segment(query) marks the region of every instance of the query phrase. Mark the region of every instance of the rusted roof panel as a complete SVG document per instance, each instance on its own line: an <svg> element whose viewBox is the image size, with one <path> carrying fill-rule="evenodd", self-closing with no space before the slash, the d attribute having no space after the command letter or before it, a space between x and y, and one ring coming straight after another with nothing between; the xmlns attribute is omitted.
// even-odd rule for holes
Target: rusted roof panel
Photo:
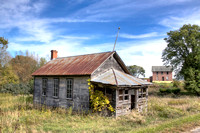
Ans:
<svg viewBox="0 0 200 133"><path fill-rule="evenodd" d="M57 58L55 59L50 61L42 67L37 70L32 74L34 76L47 75L89 75L99 67L105 60L111 56L114 52L103 52L105 53L90 54L86 55L74 56L69 57Z"/></svg>
<svg viewBox="0 0 200 133"><path fill-rule="evenodd" d="M124 86L131 86L146 85L150 85L151 83L138 78L136 78L130 75L114 69L108 69L107 71L102 74L99 75L91 79L92 82L95 82L100 83L113 85Z"/></svg>

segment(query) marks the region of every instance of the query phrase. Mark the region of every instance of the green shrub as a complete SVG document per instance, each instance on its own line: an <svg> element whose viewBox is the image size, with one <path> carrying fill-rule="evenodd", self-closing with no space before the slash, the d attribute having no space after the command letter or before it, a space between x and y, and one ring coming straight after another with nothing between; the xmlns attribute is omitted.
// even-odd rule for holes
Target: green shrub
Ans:
<svg viewBox="0 0 200 133"><path fill-rule="evenodd" d="M171 91L173 94L179 94L181 90L178 88L172 88Z"/></svg>
<svg viewBox="0 0 200 133"><path fill-rule="evenodd" d="M159 90L161 94L168 94L172 93L175 94L179 94L181 90L178 88L160 88Z"/></svg>
<svg viewBox="0 0 200 133"><path fill-rule="evenodd" d="M33 87L32 83L26 83L14 84L10 83L12 84L7 84L3 86L0 90L0 92L5 93L10 93L15 95L22 94L32 94L33 92Z"/></svg>
<svg viewBox="0 0 200 133"><path fill-rule="evenodd" d="M165 94L167 94L171 93L171 89L167 88L161 88L159 89L160 93Z"/></svg>
<svg viewBox="0 0 200 133"><path fill-rule="evenodd" d="M174 80L173 83L173 87L180 88L181 84L181 82L176 80Z"/></svg>

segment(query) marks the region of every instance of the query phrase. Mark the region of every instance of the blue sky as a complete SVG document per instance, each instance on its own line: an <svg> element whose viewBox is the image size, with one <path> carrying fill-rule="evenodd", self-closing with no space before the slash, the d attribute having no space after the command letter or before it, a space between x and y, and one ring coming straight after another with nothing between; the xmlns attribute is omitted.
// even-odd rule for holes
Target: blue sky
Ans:
<svg viewBox="0 0 200 133"><path fill-rule="evenodd" d="M161 59L162 51L166 46L166 42L162 39L166 37L166 32L172 30L176 30L184 24L196 24L200 25L200 0L55 0L4 0L0 0L0 36L5 36L9 41L9 46L8 50L13 57L17 51L28 51L33 52L41 57L49 57L51 49L58 50L58 56L60 57L77 55L108 51L112 51L115 40L118 27L120 26L119 36L116 47L116 50L126 65L139 65L146 69L146 77L151 76L151 66L160 65L164 65Z"/></svg>

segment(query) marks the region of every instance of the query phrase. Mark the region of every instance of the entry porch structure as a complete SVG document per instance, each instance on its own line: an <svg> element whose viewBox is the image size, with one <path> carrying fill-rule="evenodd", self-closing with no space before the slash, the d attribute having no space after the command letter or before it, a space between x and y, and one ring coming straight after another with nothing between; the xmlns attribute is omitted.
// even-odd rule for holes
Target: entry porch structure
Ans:
<svg viewBox="0 0 200 133"><path fill-rule="evenodd" d="M145 81L134 77L128 74L122 72L112 68L110 69L109 69L103 73L94 77L92 77L91 81L92 83L95 87L95 89L103 91L104 93L108 98L111 103L111 104L115 109L115 115L116 117L122 115L128 114L134 109L140 112L145 111L147 111L148 93L148 87L151 83Z"/></svg>

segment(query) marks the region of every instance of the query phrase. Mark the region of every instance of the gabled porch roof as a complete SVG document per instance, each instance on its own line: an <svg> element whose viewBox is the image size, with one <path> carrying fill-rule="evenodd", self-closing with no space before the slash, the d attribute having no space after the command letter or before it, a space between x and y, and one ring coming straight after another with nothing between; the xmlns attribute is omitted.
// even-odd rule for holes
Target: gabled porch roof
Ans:
<svg viewBox="0 0 200 133"><path fill-rule="evenodd" d="M110 69L109 69L103 73L97 76L92 78L91 81L94 82L99 83L112 85L119 86L144 86L152 84L149 82L147 82L141 79L133 77L133 76L120 71L112 68Z"/></svg>

